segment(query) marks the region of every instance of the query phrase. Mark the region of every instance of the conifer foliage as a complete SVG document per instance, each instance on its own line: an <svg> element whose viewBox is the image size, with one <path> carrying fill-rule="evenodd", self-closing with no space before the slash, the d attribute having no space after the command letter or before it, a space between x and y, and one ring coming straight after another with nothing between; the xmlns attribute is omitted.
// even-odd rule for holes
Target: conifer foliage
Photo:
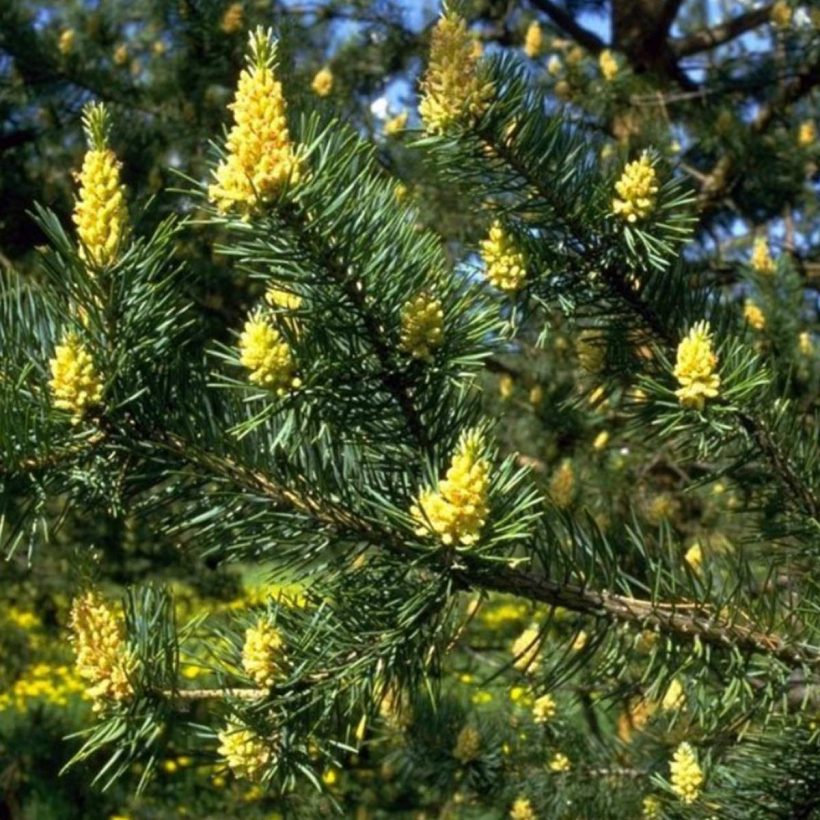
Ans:
<svg viewBox="0 0 820 820"><path fill-rule="evenodd" d="M447 4L430 28L416 114L376 142L329 103L338 87L326 66L299 91L277 31L260 25L248 32L238 84L211 139L207 173L178 173L177 194L190 216L150 217L155 204L130 201L116 145L127 139L111 107L95 100L84 107L86 153L77 176L73 228L44 206L32 206L45 238L37 280L6 272L0 281L0 536L3 548L36 562L45 532L57 532L69 512L137 515L160 540L214 561L264 567L270 583L298 588L208 617L181 618L170 587L135 583L120 601L105 598L89 571L76 589L68 623L78 671L95 711L68 765L91 764L105 788L139 771L138 788L147 789L168 749L179 743L273 795L298 794L307 813L314 793L346 806L336 774L378 754L407 792L424 782L443 813L462 803L514 818L765 816L817 809L820 634L816 296L799 253L773 255L763 236L747 239L748 258L716 270L703 233L727 230L716 201L735 173L738 152L706 175L685 165L705 162L714 145L679 161L668 145L635 138L643 69L683 84L673 59L641 66L634 50L616 54L550 1L519 23L521 49L481 49L462 6ZM203 333L194 269L180 250L194 233L215 238L215 255L254 295L219 333ZM436 231L384 157L386 136L402 141L398 156L424 186L456 193L469 212L457 240ZM807 11L779 2L766 12L788 52L801 44L817 63L820 36ZM587 130L577 94L592 81L605 108L635 83L601 134ZM578 37L595 58L551 40L540 25L548 20ZM800 233L805 258L816 258L817 226L807 205ZM243 4L231 4L220 21L225 36L243 28ZM816 136L803 124L795 138L807 162L817 160ZM192 656L205 670L195 684L180 671ZM678 56L699 48L695 34L675 40ZM58 42L64 58L77 46L65 31ZM502 693L506 708L483 712Z"/></svg>

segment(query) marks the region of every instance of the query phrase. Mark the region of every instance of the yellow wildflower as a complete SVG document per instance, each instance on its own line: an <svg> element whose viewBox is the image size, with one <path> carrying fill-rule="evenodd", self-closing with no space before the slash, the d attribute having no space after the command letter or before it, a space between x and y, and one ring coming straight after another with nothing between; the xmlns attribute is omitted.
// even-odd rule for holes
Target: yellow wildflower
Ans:
<svg viewBox="0 0 820 820"><path fill-rule="evenodd" d="M798 144L802 147L809 147L813 145L817 138L817 132L816 127L813 121L808 120L801 123L798 130Z"/></svg>
<svg viewBox="0 0 820 820"><path fill-rule="evenodd" d="M533 20L529 25L526 32L524 46L524 51L527 57L534 59L538 57L542 52L544 45L544 38L542 29L538 21Z"/></svg>
<svg viewBox="0 0 820 820"><path fill-rule="evenodd" d="M483 113L493 92L493 86L480 76L477 56L464 19L454 13L446 13L439 20L432 34L429 65L420 85L422 98L418 108L427 133L442 133L457 125L470 125Z"/></svg>
<svg viewBox="0 0 820 820"><path fill-rule="evenodd" d="M588 635L585 630L580 630L575 636L571 645L571 649L574 651L580 651L585 648L588 641Z"/></svg>
<svg viewBox="0 0 820 820"><path fill-rule="evenodd" d="M245 671L260 687L271 688L282 674L285 665L284 650L284 642L280 633L264 616L255 625L246 630L242 654L242 664Z"/></svg>
<svg viewBox="0 0 820 820"><path fill-rule="evenodd" d="M508 399L513 395L515 383L513 377L509 374L505 373L500 376L498 386L500 395L502 399Z"/></svg>
<svg viewBox="0 0 820 820"><path fill-rule="evenodd" d="M670 683L661 701L661 708L666 711L678 710L683 708L686 703L686 695L683 686L678 678L674 678Z"/></svg>
<svg viewBox="0 0 820 820"><path fill-rule="evenodd" d="M441 301L427 293L421 293L406 302L401 311L400 349L415 358L431 362L433 351L441 345L444 332L444 313Z"/></svg>
<svg viewBox="0 0 820 820"><path fill-rule="evenodd" d="M675 392L683 406L703 410L705 399L717 396L721 380L715 369L718 363L718 358L713 349L710 326L707 321L700 321L693 326L687 337L682 340L678 346L676 364L673 372L681 387Z"/></svg>
<svg viewBox="0 0 820 820"><path fill-rule="evenodd" d="M807 331L804 331L799 334L798 341L798 346L801 353L807 356L811 355L813 351L813 342L811 334Z"/></svg>
<svg viewBox="0 0 820 820"><path fill-rule="evenodd" d="M456 545L469 546L478 541L489 512L489 462L481 456L484 445L481 435L474 430L463 435L444 479L439 481L437 489L425 489L420 492L417 503L411 509L411 514L419 525L415 532L419 535L433 534L446 546Z"/></svg>
<svg viewBox="0 0 820 820"><path fill-rule="evenodd" d="M528 671L537 661L540 650L540 631L534 624L523 631L515 641L512 646L512 654L514 658L513 664L515 669L524 672Z"/></svg>
<svg viewBox="0 0 820 820"><path fill-rule="evenodd" d="M608 431L604 430L599 432L593 442L593 448L596 450L600 450L604 449L607 445L609 440L609 435Z"/></svg>
<svg viewBox="0 0 820 820"><path fill-rule="evenodd" d="M238 777L252 781L257 780L271 761L272 753L268 744L253 731L236 723L229 723L223 730L218 733L219 746L218 751L234 774Z"/></svg>
<svg viewBox="0 0 820 820"><path fill-rule="evenodd" d="M236 206L247 214L260 202L267 202L279 195L288 181L297 182L300 177L300 162L290 138L286 120L286 106L281 85L275 78L275 46L270 33L258 28L251 34L248 65L241 73L234 102L229 107L233 112L235 122L229 133L226 145L226 156L214 172L215 181L209 188L209 197L222 212Z"/></svg>
<svg viewBox="0 0 820 820"><path fill-rule="evenodd" d="M618 197L613 199L613 212L627 221L633 223L648 216L655 206L655 198L659 189L657 175L647 152L644 152L638 160L628 163L615 187Z"/></svg>
<svg viewBox="0 0 820 820"><path fill-rule="evenodd" d="M643 820L660 820L661 816L661 804L658 798L649 794L642 801L642 815Z"/></svg>
<svg viewBox="0 0 820 820"><path fill-rule="evenodd" d="M704 774L698 762L696 754L688 742L683 742L677 748L670 763L671 783L672 789L684 804L693 804L699 797L704 779Z"/></svg>
<svg viewBox="0 0 820 820"><path fill-rule="evenodd" d="M311 86L312 90L320 97L326 97L332 92L334 81L334 77L330 68L325 66L316 73L312 81Z"/></svg>
<svg viewBox="0 0 820 820"><path fill-rule="evenodd" d="M88 694L97 702L106 699L121 701L129 699L135 693L129 678L135 667L134 655L126 645L122 624L102 598L91 590L73 601L70 616L71 640L76 656L76 666L78 674L89 683Z"/></svg>
<svg viewBox="0 0 820 820"><path fill-rule="evenodd" d="M575 473L571 460L564 459L552 477L549 484L549 495L555 506L560 509L564 509L570 506L574 498L575 492Z"/></svg>
<svg viewBox="0 0 820 820"><path fill-rule="evenodd" d="M557 77L561 72L563 67L563 63L558 55L552 55L547 63L547 71L550 76Z"/></svg>
<svg viewBox="0 0 820 820"><path fill-rule="evenodd" d="M512 806L509 815L510 820L537 820L537 816L530 801L526 798L517 798Z"/></svg>
<svg viewBox="0 0 820 820"><path fill-rule="evenodd" d="M463 764L466 764L477 759L480 753L481 743L481 737L477 729L468 725L462 728L457 737L455 746L453 750L453 757Z"/></svg>
<svg viewBox="0 0 820 820"><path fill-rule="evenodd" d="M72 413L72 423L78 423L91 407L101 404L103 392L103 384L97 372L91 355L83 345L79 337L74 332L68 332L55 350L55 355L50 361L51 379L49 383L54 399L54 406Z"/></svg>
<svg viewBox="0 0 820 820"><path fill-rule="evenodd" d="M155 56L159 57L163 56L166 52L167 46L165 42L161 40L155 40L152 45L152 51Z"/></svg>
<svg viewBox="0 0 820 820"><path fill-rule="evenodd" d="M63 29L59 36L58 43L58 50L63 55L69 54L73 49L76 38L76 33L73 28Z"/></svg>
<svg viewBox="0 0 820 820"><path fill-rule="evenodd" d="M113 60L116 66L123 66L128 62L129 56L128 47L124 44L119 44L115 49L113 55Z"/></svg>
<svg viewBox="0 0 820 820"><path fill-rule="evenodd" d="M243 28L244 24L244 8L242 2L233 2L225 11L220 22L220 27L223 32L227 34L232 34L237 32Z"/></svg>
<svg viewBox="0 0 820 820"><path fill-rule="evenodd" d="M766 321L765 316L760 307L750 300L747 300L744 305L744 317L749 325L754 329L760 331L765 327Z"/></svg>
<svg viewBox="0 0 820 820"><path fill-rule="evenodd" d="M568 757L562 753L558 752L550 759L548 766L549 770L553 772L560 773L568 772L571 768L571 763Z"/></svg>
<svg viewBox="0 0 820 820"><path fill-rule="evenodd" d="M555 716L557 709L556 703L553 697L549 694L544 694L536 699L532 707L533 720L537 723L546 723Z"/></svg>
<svg viewBox="0 0 820 820"><path fill-rule="evenodd" d="M89 104L83 111L83 123L89 149L85 154L81 171L75 175L80 187L73 214L73 218L81 243L80 254L87 261L96 266L104 266L115 261L128 233L129 228L124 186L120 178L121 164L108 146L109 117L103 104Z"/></svg>
<svg viewBox="0 0 820 820"><path fill-rule="evenodd" d="M271 325L265 318L258 314L248 318L239 340L240 358L241 364L250 370L249 381L272 390L281 396L301 386L301 380L295 376L295 364L290 347L278 330Z"/></svg>
<svg viewBox="0 0 820 820"><path fill-rule="evenodd" d="M335 785L338 781L339 777L339 772L336 768L332 767L328 767L322 774L322 780L324 784L330 787Z"/></svg>
<svg viewBox="0 0 820 820"><path fill-rule="evenodd" d="M517 291L522 287L527 274L525 257L521 251L517 248L511 235L506 232L500 222L496 220L491 227L488 237L481 242L481 255L485 265L485 274L490 283L500 290L510 293Z"/></svg>
<svg viewBox="0 0 820 820"><path fill-rule="evenodd" d="M772 7L770 11L770 20L776 27L783 28L790 26L792 18L792 9L786 0L778 0Z"/></svg>
<svg viewBox="0 0 820 820"><path fill-rule="evenodd" d="M684 560L694 572L697 572L701 567L703 560L703 552L700 544L696 542L687 550L684 556Z"/></svg>
<svg viewBox="0 0 820 820"><path fill-rule="evenodd" d="M767 241L765 237L757 237L754 242L751 260L751 265L754 270L760 273L767 274L771 274L775 272L776 268L776 264L770 253Z"/></svg>
<svg viewBox="0 0 820 820"><path fill-rule="evenodd" d="M608 49L603 49L599 56L599 67L602 75L606 81L612 81L616 76L618 72L618 63L612 52Z"/></svg>
<svg viewBox="0 0 820 820"><path fill-rule="evenodd" d="M384 125L384 132L386 136L394 136L402 132L405 128L407 124L409 113L405 110L395 116L387 119Z"/></svg>
<svg viewBox="0 0 820 820"><path fill-rule="evenodd" d="M543 400L543 387L539 384L532 387L529 393L529 402L534 407L538 408Z"/></svg>

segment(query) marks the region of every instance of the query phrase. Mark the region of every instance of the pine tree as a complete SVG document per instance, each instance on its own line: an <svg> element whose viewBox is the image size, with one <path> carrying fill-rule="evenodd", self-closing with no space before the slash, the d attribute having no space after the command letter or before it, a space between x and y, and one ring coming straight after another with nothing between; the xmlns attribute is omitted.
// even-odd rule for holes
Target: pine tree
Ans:
<svg viewBox="0 0 820 820"><path fill-rule="evenodd" d="M512 817L809 816L817 808L819 604L814 560L818 546L816 139L818 26L806 9L779 2L709 27L688 3L615 3L610 47L564 7L538 0L538 15L450 6L416 39L429 41L415 113L373 143L356 104L334 111L338 75L323 54L308 73L288 71L288 33L253 27L225 116L227 131L190 134L177 150L198 157L177 173L178 197L146 203L120 183L129 179L128 124L111 103L84 106L85 150L72 220L36 205L36 228L47 241L36 276L3 274L0 331L0 510L5 548L37 561L43 538L70 515L136 516L153 537L215 562L262 566L273 584L297 585L298 595L271 594L241 610L182 620L171 589L157 582L132 585L121 603L100 594L90 569L76 588L70 621L78 668L97 713L71 763L93 763L103 786L138 772L145 789L171 749L188 748L308 815L375 802L356 772L381 770L376 801L396 810L423 807L447 817L484 809ZM243 284L227 326L206 334L197 281L203 266L183 249L214 236L217 263ZM746 32L761 30L778 47L745 74L733 71L751 58ZM240 38L235 4L219 11L223 34ZM701 82L685 59L708 52L716 56ZM193 686L180 670L192 657L207 668ZM62 31L58 51L70 54L76 42ZM475 33L499 45L482 54Z"/></svg>

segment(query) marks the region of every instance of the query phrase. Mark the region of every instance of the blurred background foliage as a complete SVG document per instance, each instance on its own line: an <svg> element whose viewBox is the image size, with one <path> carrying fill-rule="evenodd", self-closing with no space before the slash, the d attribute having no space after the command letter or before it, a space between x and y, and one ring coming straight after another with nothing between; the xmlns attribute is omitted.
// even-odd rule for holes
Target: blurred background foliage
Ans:
<svg viewBox="0 0 820 820"><path fill-rule="evenodd" d="M441 233L455 259L485 234L486 218L463 190L439 182L404 145L417 121L415 88L437 6L396 0L308 2L197 0L3 0L0 4L0 265L36 279L35 249L46 240L29 214L35 200L49 205L68 226L82 154L81 109L91 99L106 101L116 126L112 137L144 235L169 212L196 213L196 203L176 191L175 170L197 179L206 177L209 142L220 137L250 29L260 23L279 32L284 85L294 111L326 106L374 139L380 163L403 182L396 195L417 200L422 222ZM809 4L790 3L785 26L773 3L750 4L728 0L572 2L478 0L462 4L479 47L527 52L530 68L558 107L603 144L601 161L614 163L654 145L700 196L696 240L686 254L741 307L752 301L765 315L746 330L764 356L772 356L789 396L809 408L817 397L817 285L820 274L817 159L818 10ZM545 614L510 598L471 601L462 639L441 670L442 704L434 717L426 700L385 711L385 741L323 773L323 781L348 817L505 817L523 782L551 817L608 816L607 790L639 817L649 772L634 767L644 748L674 738L686 720L686 680L651 693L624 668L610 671L628 684L601 700L608 683L571 670L540 712L522 671L510 668L514 643ZM283 801L233 779L195 749L171 749L149 791L135 799L127 781L104 794L88 787L89 773L82 765L58 777L67 737L87 722L91 708L75 675L65 633L68 604L82 578L92 575L112 590L150 576L172 582L181 617L218 613L271 593L263 570L213 564L126 516L81 517L70 511L56 538L39 546L36 563L18 553L2 565L0 617L0 816L33 818L316 817L333 813L328 797L306 789ZM601 396L593 389L609 366L599 351L555 314L546 327L534 327L525 354L494 361L481 380L487 408L505 420L498 433L506 450L519 452L558 507L587 512L610 537L628 536L624 523L634 514L659 550L678 549L681 572L696 572L734 550L758 550L762 511L751 505L753 483L719 481L690 489L709 473L709 464L683 465L625 424L626 389ZM215 249L218 231L188 228L175 251L192 269L188 295L200 308L202 338L223 337L260 295L260 284L244 278ZM548 641L565 661L592 639L568 613L553 613ZM754 237L765 237L782 273L776 289L749 264ZM185 675L207 684L206 648L182 667ZM321 97L311 84L321 69L330 68L333 88ZM602 74L600 51L610 45L617 68L611 80ZM584 758L583 776L573 778L573 758ZM744 20L728 32L720 21ZM589 777L607 786L589 791Z"/></svg>

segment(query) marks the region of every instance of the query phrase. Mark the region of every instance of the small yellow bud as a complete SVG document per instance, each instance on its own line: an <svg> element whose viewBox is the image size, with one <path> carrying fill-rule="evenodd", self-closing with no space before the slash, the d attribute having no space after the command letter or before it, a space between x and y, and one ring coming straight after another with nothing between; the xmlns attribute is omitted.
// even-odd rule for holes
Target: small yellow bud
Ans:
<svg viewBox="0 0 820 820"><path fill-rule="evenodd" d="M689 743L683 742L677 748L670 763L671 783L672 789L682 802L686 804L692 804L698 799L704 780L704 776L696 755Z"/></svg>
<svg viewBox="0 0 820 820"><path fill-rule="evenodd" d="M407 124L409 113L405 110L395 116L385 121L384 128L384 134L387 136L395 136L401 133L405 128Z"/></svg>
<svg viewBox="0 0 820 820"><path fill-rule="evenodd" d="M481 255L485 265L485 275L492 285L501 290L508 293L514 293L522 288L527 274L526 261L523 253L516 247L513 237L506 232L499 221L495 221L491 227L488 237L481 242Z"/></svg>
<svg viewBox="0 0 820 820"><path fill-rule="evenodd" d="M136 666L132 652L127 648L121 622L102 598L93 591L85 594L74 600L70 613L71 642L76 654L76 666L78 674L91 684L88 693L97 702L95 708L100 709L104 700L124 701L132 697L134 693L130 678Z"/></svg>
<svg viewBox="0 0 820 820"><path fill-rule="evenodd" d="M544 39L543 32L539 23L534 20L529 25L526 32L524 46L524 51L527 57L534 59L538 57L542 52L544 45Z"/></svg>
<svg viewBox="0 0 820 820"><path fill-rule="evenodd" d="M233 2L225 11L220 22L220 29L226 34L233 34L241 30L244 25L244 8L242 2Z"/></svg>
<svg viewBox="0 0 820 820"><path fill-rule="evenodd" d="M416 535L434 535L446 546L470 546L478 541L489 513L489 481L490 463L480 455L484 447L483 439L476 431L463 435L445 478L439 481L437 489L423 489L411 509L411 514L418 524Z"/></svg>
<svg viewBox="0 0 820 820"><path fill-rule="evenodd" d="M330 68L326 66L317 72L312 81L311 86L312 90L320 97L327 97L332 91L334 83L334 77Z"/></svg>
<svg viewBox="0 0 820 820"><path fill-rule="evenodd" d="M549 495L554 505L559 509L566 509L573 503L576 487L574 468L570 459L564 459L551 478L549 485Z"/></svg>
<svg viewBox="0 0 820 820"><path fill-rule="evenodd" d="M102 402L103 384L98 374L92 357L76 334L68 333L56 348L54 358L50 360L51 379L49 385L54 398L54 406L72 413L72 423L78 424L89 410Z"/></svg>
<svg viewBox="0 0 820 820"><path fill-rule="evenodd" d="M749 326L758 331L763 330L766 324L765 316L760 307L750 300L746 300L743 311L744 317Z"/></svg>
<svg viewBox="0 0 820 820"><path fill-rule="evenodd" d="M721 381L720 376L715 372L718 362L718 358L713 349L710 326L708 322L702 321L695 324L686 338L681 341L677 350L677 358L674 373L681 387L675 392L683 406L703 410L706 398L716 398Z"/></svg>
<svg viewBox="0 0 820 820"><path fill-rule="evenodd" d="M515 669L524 672L530 671L537 662L540 650L540 630L534 625L524 630L514 642L512 646L512 654L514 658L513 664Z"/></svg>
<svg viewBox="0 0 820 820"><path fill-rule="evenodd" d="M280 633L266 618L261 618L255 625L246 630L242 654L242 661L243 669L256 684L264 688L269 688L273 687L277 679L282 676L285 667L284 642Z"/></svg>
<svg viewBox="0 0 820 820"><path fill-rule="evenodd" d="M444 314L442 302L426 293L422 293L406 302L401 312L400 346L403 351L420 360L431 361L433 357L433 351L442 344L444 333Z"/></svg>
<svg viewBox="0 0 820 820"><path fill-rule="evenodd" d="M73 50L76 38L76 33L73 28L63 29L59 36L58 43L58 51L64 56L69 54Z"/></svg>
<svg viewBox="0 0 820 820"><path fill-rule="evenodd" d="M809 147L813 145L817 138L817 131L814 121L808 120L801 123L798 130L798 144L802 147Z"/></svg>
<svg viewBox="0 0 820 820"><path fill-rule="evenodd" d="M614 213L630 223L646 218L654 209L656 196L659 189L657 175L652 165L648 154L644 152L638 160L628 163L615 187L618 197L614 198L612 205Z"/></svg>
<svg viewBox="0 0 820 820"><path fill-rule="evenodd" d="M696 542L687 550L684 556L684 560L694 572L698 572L702 566L703 560L703 553L701 545Z"/></svg>
<svg viewBox="0 0 820 820"><path fill-rule="evenodd" d="M772 7L770 11L770 19L773 25L779 28L785 28L790 25L792 18L792 9L786 0L778 0Z"/></svg>
<svg viewBox="0 0 820 820"><path fill-rule="evenodd" d="M617 76L618 70L618 63L612 52L608 49L604 49L599 56L599 67L602 75L607 82L611 81Z"/></svg>
<svg viewBox="0 0 820 820"><path fill-rule="evenodd" d="M534 721L541 724L549 722L555 715L557 710L556 702L551 695L546 694L536 699L533 705L532 712Z"/></svg>
<svg viewBox="0 0 820 820"><path fill-rule="evenodd" d="M759 273L766 274L773 274L776 270L776 264L771 255L766 237L758 237L754 240L751 261L751 265L753 269Z"/></svg>
<svg viewBox="0 0 820 820"><path fill-rule="evenodd" d="M220 743L218 752L236 776L252 781L258 780L272 760L273 754L269 745L253 731L237 723L233 722L227 725L217 736Z"/></svg>
<svg viewBox="0 0 820 820"><path fill-rule="evenodd" d="M280 194L286 184L298 182L301 172L301 163L292 143L286 121L286 105L281 85L275 78L275 47L271 33L258 28L250 37L250 48L247 67L241 73L234 102L230 105L235 121L229 133L226 145L226 155L214 172L214 183L209 186L209 198L223 213L237 206L246 216L257 206L273 199Z"/></svg>
<svg viewBox="0 0 820 820"><path fill-rule="evenodd" d="M427 133L443 133L458 125L471 125L485 110L493 93L493 85L481 78L473 40L470 36L465 21L456 14L446 13L439 20L432 33L429 64L420 86L422 98L418 108Z"/></svg>
<svg viewBox="0 0 820 820"><path fill-rule="evenodd" d="M265 318L258 314L248 319L239 340L240 360L241 364L250 370L249 380L253 383L272 390L281 396L301 386L301 380L295 376L295 363L289 346L278 330L271 325Z"/></svg>
<svg viewBox="0 0 820 820"><path fill-rule="evenodd" d="M113 55L113 60L116 66L123 66L129 61L129 54L127 46L124 44L119 44L115 49Z"/></svg>
<svg viewBox="0 0 820 820"><path fill-rule="evenodd" d="M474 727L467 725L462 728L457 738L455 746L453 750L453 757L463 764L470 763L479 757L481 748L481 737L478 731Z"/></svg>
<svg viewBox="0 0 820 820"><path fill-rule="evenodd" d="M526 798L521 797L515 800L510 810L509 815L510 820L537 820L537 816L530 801Z"/></svg>

